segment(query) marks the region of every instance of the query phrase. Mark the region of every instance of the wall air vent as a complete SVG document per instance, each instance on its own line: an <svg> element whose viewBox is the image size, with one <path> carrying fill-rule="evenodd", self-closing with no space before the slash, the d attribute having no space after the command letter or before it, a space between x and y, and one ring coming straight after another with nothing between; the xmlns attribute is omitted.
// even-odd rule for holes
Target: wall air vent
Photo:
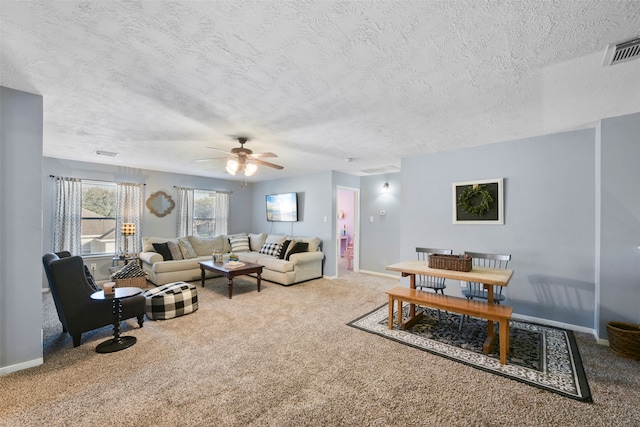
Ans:
<svg viewBox="0 0 640 427"><path fill-rule="evenodd" d="M603 65L608 66L635 59L640 57L640 38L636 38L625 42L609 45Z"/></svg>

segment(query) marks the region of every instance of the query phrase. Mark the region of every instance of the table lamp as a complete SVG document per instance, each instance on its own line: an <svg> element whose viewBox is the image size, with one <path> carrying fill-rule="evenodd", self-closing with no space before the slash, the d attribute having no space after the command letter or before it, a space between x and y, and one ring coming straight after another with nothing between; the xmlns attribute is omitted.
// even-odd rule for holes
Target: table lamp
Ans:
<svg viewBox="0 0 640 427"><path fill-rule="evenodd" d="M136 227L137 226L133 223L123 223L121 226L121 233L124 237L125 249L124 253L125 257L129 257L128 248L128 237L131 236L135 235Z"/></svg>

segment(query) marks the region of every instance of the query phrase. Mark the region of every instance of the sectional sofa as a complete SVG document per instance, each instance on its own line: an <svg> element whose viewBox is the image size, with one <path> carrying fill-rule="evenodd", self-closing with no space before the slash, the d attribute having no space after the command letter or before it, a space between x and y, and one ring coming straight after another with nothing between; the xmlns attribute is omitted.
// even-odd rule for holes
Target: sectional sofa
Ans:
<svg viewBox="0 0 640 427"><path fill-rule="evenodd" d="M287 286L321 277L324 257L321 247L322 241L317 237L296 237L280 235L268 235L264 233L241 233L230 235L221 235L213 237L202 237L190 236L179 238L142 237L143 251L139 255L143 269L148 275L148 279L157 286L178 281L195 281L201 279L200 261L212 260L212 254L217 251L221 252L227 260L231 252L236 253L240 261L256 263L263 265L262 279ZM218 276L218 274L206 270L205 277L209 278Z"/></svg>

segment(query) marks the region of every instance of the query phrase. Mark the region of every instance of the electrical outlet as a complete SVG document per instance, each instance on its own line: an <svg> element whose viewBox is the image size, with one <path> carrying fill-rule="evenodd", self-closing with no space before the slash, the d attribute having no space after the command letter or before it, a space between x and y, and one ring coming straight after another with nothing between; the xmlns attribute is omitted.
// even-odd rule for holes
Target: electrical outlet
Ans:
<svg viewBox="0 0 640 427"><path fill-rule="evenodd" d="M91 263L90 265L90 269L93 271L97 270L96 269L96 263Z"/></svg>

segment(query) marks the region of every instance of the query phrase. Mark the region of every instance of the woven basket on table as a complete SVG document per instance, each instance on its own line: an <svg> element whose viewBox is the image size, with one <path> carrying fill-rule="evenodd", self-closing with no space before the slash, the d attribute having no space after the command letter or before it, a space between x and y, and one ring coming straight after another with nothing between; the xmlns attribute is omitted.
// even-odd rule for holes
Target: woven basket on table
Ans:
<svg viewBox="0 0 640 427"><path fill-rule="evenodd" d="M616 354L623 357L635 360L640 360L640 325L621 322L609 322L607 325L609 344L611 351Z"/></svg>
<svg viewBox="0 0 640 427"><path fill-rule="evenodd" d="M145 288L147 285L147 280L145 275L140 277L129 278L119 279L112 279L116 283L116 287L132 287Z"/></svg>
<svg viewBox="0 0 640 427"><path fill-rule="evenodd" d="M450 270L469 272L472 268L472 257L466 254L460 255L431 254L428 258L428 265L430 268Z"/></svg>

